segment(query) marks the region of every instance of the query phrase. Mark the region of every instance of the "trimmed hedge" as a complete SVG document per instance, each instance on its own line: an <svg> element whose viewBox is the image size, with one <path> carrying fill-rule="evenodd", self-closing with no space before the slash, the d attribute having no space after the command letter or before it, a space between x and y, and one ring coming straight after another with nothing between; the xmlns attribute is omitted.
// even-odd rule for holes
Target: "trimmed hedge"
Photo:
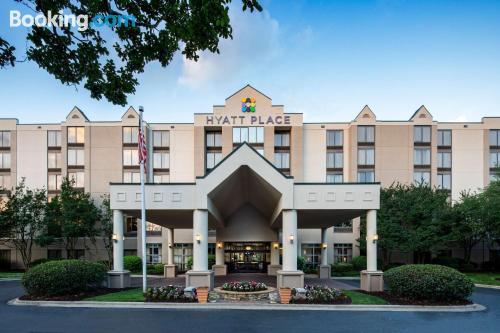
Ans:
<svg viewBox="0 0 500 333"><path fill-rule="evenodd" d="M142 270L142 261L140 257L136 256L124 256L124 269L134 273L141 272Z"/></svg>
<svg viewBox="0 0 500 333"><path fill-rule="evenodd" d="M101 286L107 275L107 270L106 266L100 263L91 262L84 260L70 259L72 260L61 260L42 263L28 270L23 276L22 281L24 287L30 296L52 296L71 295L77 293L86 291L94 287Z"/></svg>
<svg viewBox="0 0 500 333"><path fill-rule="evenodd" d="M147 267L147 274L150 275L164 275L164 265L162 264L148 264ZM142 273L142 270L141 271Z"/></svg>
<svg viewBox="0 0 500 333"><path fill-rule="evenodd" d="M332 272L336 272L338 273L345 272L349 272L354 270L353 264L349 263L337 263L332 265Z"/></svg>
<svg viewBox="0 0 500 333"><path fill-rule="evenodd" d="M366 256L359 256L352 258L351 264L353 265L354 269L359 271L368 269L367 268L367 260Z"/></svg>
<svg viewBox="0 0 500 333"><path fill-rule="evenodd" d="M465 300L471 295L474 289L474 285L471 279L453 268L439 265L406 265L388 270L384 274L384 279L388 286L390 292L394 295L404 297L415 300L448 301Z"/></svg>

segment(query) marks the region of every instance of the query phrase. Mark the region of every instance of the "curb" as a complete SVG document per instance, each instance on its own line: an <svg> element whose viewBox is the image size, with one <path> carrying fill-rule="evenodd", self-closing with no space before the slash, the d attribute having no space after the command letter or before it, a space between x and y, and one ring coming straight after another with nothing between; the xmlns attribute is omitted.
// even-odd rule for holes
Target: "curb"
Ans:
<svg viewBox="0 0 500 333"><path fill-rule="evenodd" d="M493 285L479 284L475 284L475 287L482 288L491 289L495 289L500 290L500 286Z"/></svg>
<svg viewBox="0 0 500 333"><path fill-rule="evenodd" d="M7 302L8 305L15 306L63 307L64 308L106 308L129 309L156 309L201 310L271 310L294 311L377 311L400 312L475 312L487 310L484 306L476 303L463 306L419 306L397 305L312 305L290 304L286 305L278 304L250 304L246 305L231 303L209 303L205 304L191 303L157 303L135 302L107 302L85 301L69 301L65 302L53 301L25 301L17 298Z"/></svg>

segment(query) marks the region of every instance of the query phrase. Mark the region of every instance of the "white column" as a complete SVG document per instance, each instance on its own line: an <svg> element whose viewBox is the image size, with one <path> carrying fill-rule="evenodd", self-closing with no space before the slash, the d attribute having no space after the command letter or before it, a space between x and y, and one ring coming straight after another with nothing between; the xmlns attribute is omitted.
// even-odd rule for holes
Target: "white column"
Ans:
<svg viewBox="0 0 500 333"><path fill-rule="evenodd" d="M282 214L283 215L282 220L282 237L283 259L283 271L297 271L297 241L298 243L297 234L297 214L296 210L284 210Z"/></svg>
<svg viewBox="0 0 500 333"><path fill-rule="evenodd" d="M326 265L328 264L328 257L327 238L327 228L321 228L321 265L325 266Z"/></svg>
<svg viewBox="0 0 500 333"><path fill-rule="evenodd" d="M193 264L192 271L208 271L208 211L196 209L193 213Z"/></svg>
<svg viewBox="0 0 500 333"><path fill-rule="evenodd" d="M366 223L367 231L366 233L367 237L366 243L367 255L367 271L371 272L373 271L377 271L377 243L375 239L375 235L377 235L377 227L376 223L377 215L377 210L369 210L367 213L367 219Z"/></svg>
<svg viewBox="0 0 500 333"><path fill-rule="evenodd" d="M124 225L123 214L121 210L113 210L113 271L124 271L123 255L124 257Z"/></svg>
<svg viewBox="0 0 500 333"><path fill-rule="evenodd" d="M174 263L174 230L171 228L167 228L167 244L168 248L167 257L167 264L169 265L173 265Z"/></svg>
<svg viewBox="0 0 500 333"><path fill-rule="evenodd" d="M216 260L215 264L218 265L224 265L224 244L221 242L216 242L216 248L215 252Z"/></svg>

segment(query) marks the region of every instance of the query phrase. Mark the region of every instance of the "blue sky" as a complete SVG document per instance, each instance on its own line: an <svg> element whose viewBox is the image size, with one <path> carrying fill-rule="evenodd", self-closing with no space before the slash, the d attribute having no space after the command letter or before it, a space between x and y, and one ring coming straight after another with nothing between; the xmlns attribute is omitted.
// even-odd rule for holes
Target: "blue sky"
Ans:
<svg viewBox="0 0 500 333"><path fill-rule="evenodd" d="M351 121L366 103L370 106L379 119L393 120L406 119L423 103L438 121L480 121L481 116L500 116L500 1L413 1L395 0L351 1L292 1L260 0L265 10L261 13L243 13L237 0L231 11L234 39L221 41L221 55L202 54L198 63L185 61L179 53L167 69L156 63L150 64L140 76L136 94L129 97L129 105L144 105L146 119L151 122L192 122L194 112L211 112L213 104L222 104L225 98L248 83L272 98L274 104L285 104L285 112L303 112L305 121ZM11 69L0 70L0 117L16 117L21 123L60 122L75 104L92 120L118 120L126 108L115 106L105 101L93 101L85 89L64 86L33 63L24 62ZM9 10L22 7L10 1L1 1L0 6L0 35L18 47L18 51L24 51L26 28L9 28Z"/></svg>

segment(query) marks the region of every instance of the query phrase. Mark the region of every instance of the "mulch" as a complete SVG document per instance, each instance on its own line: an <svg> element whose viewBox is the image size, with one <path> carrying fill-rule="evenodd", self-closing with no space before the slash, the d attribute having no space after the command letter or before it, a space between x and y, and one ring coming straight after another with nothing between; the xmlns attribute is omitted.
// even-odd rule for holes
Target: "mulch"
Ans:
<svg viewBox="0 0 500 333"><path fill-rule="evenodd" d="M386 291L378 292L369 292L361 290L355 290L358 292L374 296L381 298L385 300L390 304L395 305L409 305L432 306L449 306L468 305L474 303L469 300L451 301L445 301L423 300L415 300L399 296L393 295Z"/></svg>
<svg viewBox="0 0 500 333"><path fill-rule="evenodd" d="M124 290L133 289L135 288L119 289L101 288L97 288L83 292L74 294L57 296L38 296L24 295L18 298L21 300L42 301L79 301L91 297L123 291Z"/></svg>

